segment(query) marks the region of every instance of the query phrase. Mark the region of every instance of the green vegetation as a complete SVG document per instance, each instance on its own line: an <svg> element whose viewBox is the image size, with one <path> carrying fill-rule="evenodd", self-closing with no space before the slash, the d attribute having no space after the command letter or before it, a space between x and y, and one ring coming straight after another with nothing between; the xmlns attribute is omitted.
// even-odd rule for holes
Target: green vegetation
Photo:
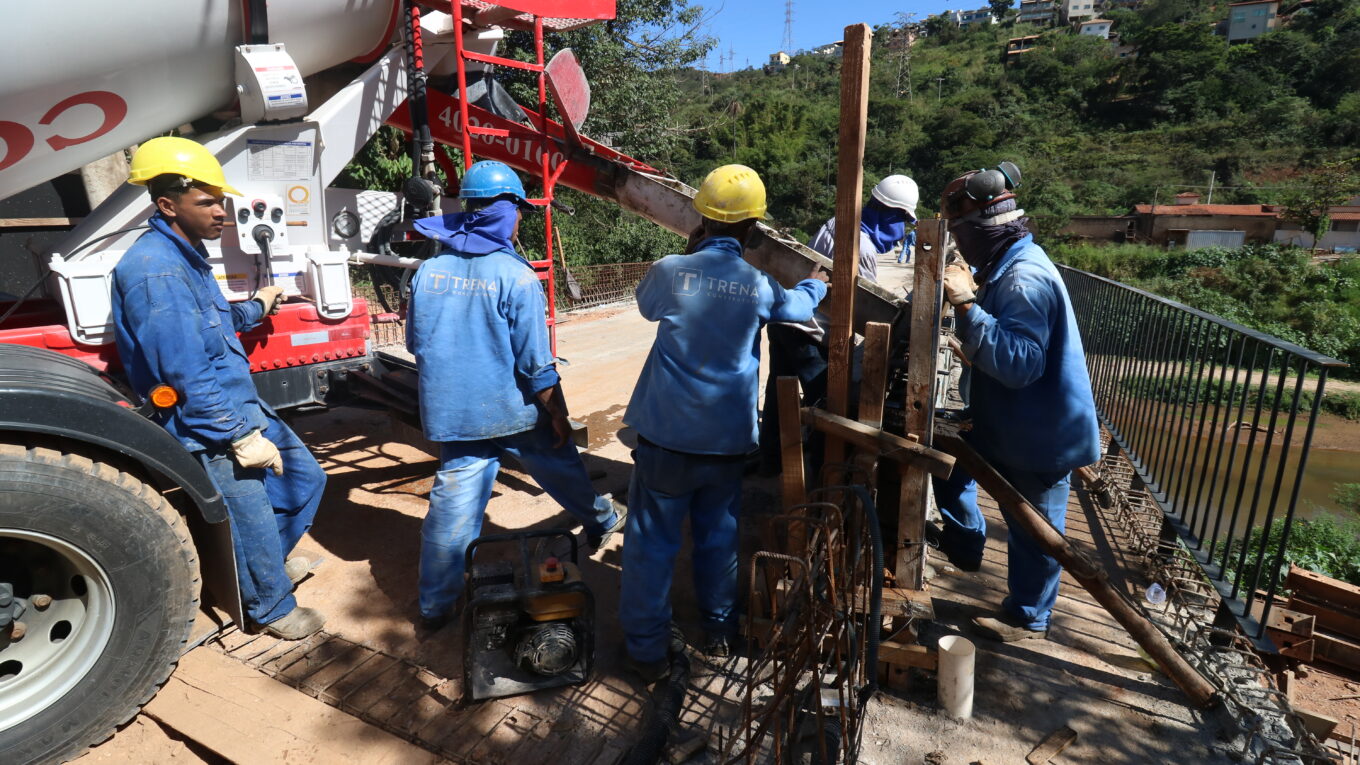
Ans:
<svg viewBox="0 0 1360 765"><path fill-rule="evenodd" d="M1297 519L1291 526L1289 540L1280 570L1281 582L1291 564L1360 586L1360 520L1322 513L1310 519ZM1265 561L1273 561L1279 552L1279 542L1284 530L1284 519L1277 519L1270 526L1268 542L1265 549ZM1256 567L1262 542L1263 528L1255 528L1246 544L1248 552L1245 569L1248 574ZM1235 569L1242 548L1238 542L1229 556L1230 572ZM1268 572L1262 571L1262 579L1268 577Z"/></svg>
<svg viewBox="0 0 1360 765"><path fill-rule="evenodd" d="M1249 415L1260 397L1260 386L1241 379L1233 386L1231 370L1227 372L1228 380L1219 379L1223 371L1215 371L1212 379L1206 372L1197 386L1191 375L1173 375L1165 378L1136 375L1126 376L1119 381L1119 386L1127 392L1143 398L1186 407L1186 417L1194 413L1189 410L1206 402L1211 405L1221 402L1224 407L1235 408L1243 405ZM1349 392L1326 391L1319 409L1351 421L1360 422L1360 394ZM1299 392L1299 406L1301 414L1305 416L1311 409L1314 398L1313 390L1305 382L1305 388ZM1279 370L1274 370L1263 402L1264 410L1268 412L1274 400ZM1287 409L1292 399L1292 378L1287 378L1281 395L1282 417L1287 416ZM1258 368L1253 375L1253 379L1259 379L1261 372Z"/></svg>
<svg viewBox="0 0 1360 765"><path fill-rule="evenodd" d="M1164 249L1141 245L1102 246L1054 243L1046 247L1054 260L1161 295L1347 362L1352 366L1335 374L1354 378L1360 370L1360 260L1346 259L1333 263L1314 263L1306 250L1278 245L1250 245L1239 249L1207 248L1198 250ZM1334 400L1344 411L1354 413L1360 404L1340 396Z"/></svg>

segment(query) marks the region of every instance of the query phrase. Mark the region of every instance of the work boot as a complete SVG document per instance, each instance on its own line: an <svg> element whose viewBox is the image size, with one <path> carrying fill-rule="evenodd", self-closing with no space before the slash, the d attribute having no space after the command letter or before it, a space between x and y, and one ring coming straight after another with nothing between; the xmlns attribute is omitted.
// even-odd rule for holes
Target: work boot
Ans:
<svg viewBox="0 0 1360 765"><path fill-rule="evenodd" d="M630 655L626 655L624 664L626 669L638 675L642 680L648 684L656 683L667 679L670 674L670 665L669 656L653 661L640 661L635 659Z"/></svg>
<svg viewBox="0 0 1360 765"><path fill-rule="evenodd" d="M1000 613L993 616L977 617L973 618L974 632L980 636L1000 642L1009 643L1031 638L1046 638L1048 630L1032 630L1021 624L1019 620L1007 613Z"/></svg>
<svg viewBox="0 0 1360 765"><path fill-rule="evenodd" d="M622 533L625 527L628 511L627 507L610 498L610 502L616 517L615 522L600 534L587 534L587 542L593 552L600 550L606 545L615 533Z"/></svg>
<svg viewBox="0 0 1360 765"><path fill-rule="evenodd" d="M325 617L321 612L315 609L302 607L296 607L283 617L262 626L266 633L283 640L299 640L307 637L321 630L325 622Z"/></svg>
<svg viewBox="0 0 1360 765"><path fill-rule="evenodd" d="M709 657L718 658L729 658L735 650L735 641L733 637L722 633L706 633L702 652Z"/></svg>
<svg viewBox="0 0 1360 765"><path fill-rule="evenodd" d="M299 584L308 574L312 570L313 562L304 556L294 556L289 558L285 562L285 574L293 585Z"/></svg>

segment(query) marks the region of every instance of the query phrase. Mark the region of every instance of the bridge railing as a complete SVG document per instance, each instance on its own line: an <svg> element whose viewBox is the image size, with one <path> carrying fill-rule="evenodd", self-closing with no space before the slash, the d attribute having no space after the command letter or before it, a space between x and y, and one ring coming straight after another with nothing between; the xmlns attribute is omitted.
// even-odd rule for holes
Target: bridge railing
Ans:
<svg viewBox="0 0 1360 765"><path fill-rule="evenodd" d="M1262 640L1280 579L1284 553L1298 511L1308 457L1329 371L1347 365L1337 360L1151 293L1060 265L1080 329L1099 417L1177 534L1253 639Z"/></svg>

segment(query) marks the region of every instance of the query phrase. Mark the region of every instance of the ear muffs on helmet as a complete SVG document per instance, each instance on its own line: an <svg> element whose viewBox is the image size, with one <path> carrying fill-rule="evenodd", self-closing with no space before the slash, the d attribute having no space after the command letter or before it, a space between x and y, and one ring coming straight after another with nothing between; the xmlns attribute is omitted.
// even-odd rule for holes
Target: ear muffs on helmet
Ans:
<svg viewBox="0 0 1360 765"><path fill-rule="evenodd" d="M952 182L946 187L942 201L942 210L946 218L960 218L1015 196L1013 192L1020 184L1021 176L1020 169L1013 163L1006 160L993 169L984 169L968 173Z"/></svg>

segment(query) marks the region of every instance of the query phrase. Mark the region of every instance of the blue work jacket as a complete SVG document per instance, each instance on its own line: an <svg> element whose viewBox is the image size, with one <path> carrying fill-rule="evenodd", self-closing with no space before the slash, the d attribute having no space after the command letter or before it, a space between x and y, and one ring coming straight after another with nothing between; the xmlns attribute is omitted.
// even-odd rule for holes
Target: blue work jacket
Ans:
<svg viewBox="0 0 1360 765"><path fill-rule="evenodd" d="M171 408L157 410L153 417L191 451L219 449L254 430L266 428L268 407L261 401L250 375L248 358L236 334L256 327L263 318L263 305L255 300L233 303L227 302L206 259L208 253L202 244L195 248L174 231L159 212L150 217L151 230L140 236L112 271L112 310L115 340L128 379L135 392L144 398L157 384L166 383L179 393L179 403Z"/></svg>
<svg viewBox="0 0 1360 765"><path fill-rule="evenodd" d="M1066 472L1095 462L1099 457L1099 435L1090 382L1076 320L1062 278L1041 247L1027 235L1005 252L977 293L977 302L967 311L957 311L957 326L965 357L971 362L964 382L973 420L972 440L984 445L987 452L1008 466L1038 472Z"/></svg>
<svg viewBox="0 0 1360 765"><path fill-rule="evenodd" d="M638 308L645 319L659 322L657 334L624 417L624 423L655 444L671 450L697 454L741 455L756 448L760 329L767 321L805 321L827 293L824 282L806 278L790 290L742 259L742 246L731 237L715 237L701 243L699 250L689 255L669 255L653 264L637 289Z"/></svg>
<svg viewBox="0 0 1360 765"><path fill-rule="evenodd" d="M519 433L535 427L540 414L535 394L559 382L546 325L546 299L542 284L527 261L512 251L504 250L476 256L445 249L421 265L411 283L406 344L417 360L422 424L426 437L433 441L463 441L489 439Z"/></svg>

